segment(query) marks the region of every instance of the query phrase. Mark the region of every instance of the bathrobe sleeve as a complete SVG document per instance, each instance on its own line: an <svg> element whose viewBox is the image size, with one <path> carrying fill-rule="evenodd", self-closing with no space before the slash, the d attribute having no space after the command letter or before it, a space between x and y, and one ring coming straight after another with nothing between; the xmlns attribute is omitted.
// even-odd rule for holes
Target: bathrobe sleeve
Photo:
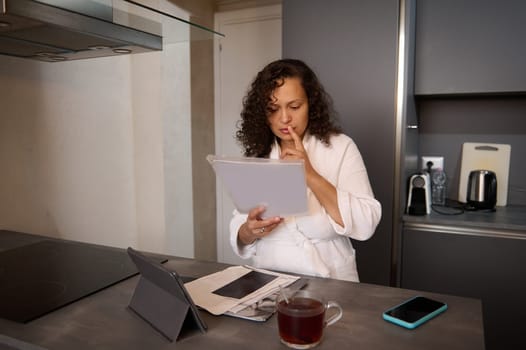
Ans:
<svg viewBox="0 0 526 350"><path fill-rule="evenodd" d="M338 204L341 216L343 220L343 227L332 220L329 215L329 220L336 233L347 236L357 240L367 240L373 235L378 224L381 218L381 204L375 199L364 163L360 153L355 143L348 137L344 135L339 135L331 140L333 150L326 155L325 159L331 158L333 171L329 169L328 174L329 180L336 187Z"/></svg>
<svg viewBox="0 0 526 350"><path fill-rule="evenodd" d="M256 251L256 244L255 242L251 244L242 246L238 242L238 233L239 229L246 220L248 215L239 213L236 209L233 212L233 216L230 222L230 243L235 254L244 259L247 259L254 255Z"/></svg>

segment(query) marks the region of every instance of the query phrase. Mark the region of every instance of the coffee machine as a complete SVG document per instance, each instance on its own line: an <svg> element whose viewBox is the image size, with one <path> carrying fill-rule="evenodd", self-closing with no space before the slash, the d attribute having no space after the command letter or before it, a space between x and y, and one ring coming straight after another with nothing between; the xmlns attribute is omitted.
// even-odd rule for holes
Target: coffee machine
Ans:
<svg viewBox="0 0 526 350"><path fill-rule="evenodd" d="M407 214L412 215L426 215L431 213L431 184L430 177L429 173L423 173L421 174L415 174L411 176L409 182L408 191L407 210Z"/></svg>

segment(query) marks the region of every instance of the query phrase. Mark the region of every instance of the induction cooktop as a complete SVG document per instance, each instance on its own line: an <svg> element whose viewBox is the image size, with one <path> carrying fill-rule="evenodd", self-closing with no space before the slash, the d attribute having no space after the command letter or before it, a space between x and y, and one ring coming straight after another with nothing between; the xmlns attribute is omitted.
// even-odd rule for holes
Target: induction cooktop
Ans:
<svg viewBox="0 0 526 350"><path fill-rule="evenodd" d="M46 240L0 252L0 317L22 323L26 323L57 309L137 274L137 269L128 256L126 250L83 243L52 240ZM160 263L167 259L159 259Z"/></svg>

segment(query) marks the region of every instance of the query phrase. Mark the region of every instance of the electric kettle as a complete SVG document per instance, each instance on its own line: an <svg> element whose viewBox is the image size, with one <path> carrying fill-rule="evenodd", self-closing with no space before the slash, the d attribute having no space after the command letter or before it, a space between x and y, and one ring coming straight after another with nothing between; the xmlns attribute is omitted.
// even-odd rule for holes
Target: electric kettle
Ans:
<svg viewBox="0 0 526 350"><path fill-rule="evenodd" d="M467 209L472 210L486 209L493 210L495 209L497 193L497 181L495 172L488 170L472 170L469 175L467 191Z"/></svg>

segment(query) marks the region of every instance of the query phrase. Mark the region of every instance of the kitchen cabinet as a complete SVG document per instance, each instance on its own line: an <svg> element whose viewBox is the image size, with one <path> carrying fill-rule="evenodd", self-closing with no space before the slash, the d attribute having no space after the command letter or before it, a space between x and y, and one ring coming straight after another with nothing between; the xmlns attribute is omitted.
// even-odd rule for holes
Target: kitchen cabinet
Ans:
<svg viewBox="0 0 526 350"><path fill-rule="evenodd" d="M499 229L484 220L474 220L478 225L458 225L435 223L429 218L424 218L418 222L406 222L402 236L402 247L401 284L402 288L417 289L455 295L478 298L482 299L486 345L486 349L522 349L526 341L526 322L524 315L526 308L526 255L526 229L518 230L518 226L512 226L516 229Z"/></svg>
<svg viewBox="0 0 526 350"><path fill-rule="evenodd" d="M420 95L514 93L526 91L526 47L523 40L526 35L526 3L522 0L417 0L417 9L415 67L415 94Z"/></svg>
<svg viewBox="0 0 526 350"><path fill-rule="evenodd" d="M391 258L393 227L398 216L392 204L397 202L398 184L393 172L397 166L398 156L393 150L398 149L397 132L397 106L396 102L398 77L399 19L400 4L399 0L363 1L335 0L326 1L306 0L283 0L283 57L301 59L311 66L334 101L334 106L345 133L355 141L363 157L375 195L382 205L382 219L373 237L365 242L352 242L357 251L357 263L361 281L370 283L389 284L392 277ZM412 79L408 79L407 84L412 85Z"/></svg>

